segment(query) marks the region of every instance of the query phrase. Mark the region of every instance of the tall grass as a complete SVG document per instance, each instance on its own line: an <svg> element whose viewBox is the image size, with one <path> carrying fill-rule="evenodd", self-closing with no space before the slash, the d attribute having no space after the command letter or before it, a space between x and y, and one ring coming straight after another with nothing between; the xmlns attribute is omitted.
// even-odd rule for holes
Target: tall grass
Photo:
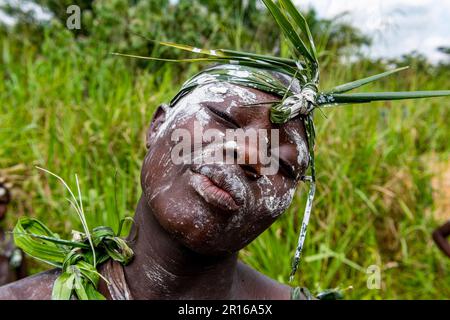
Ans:
<svg viewBox="0 0 450 320"><path fill-rule="evenodd" d="M450 152L448 122L450 112L448 99L430 99L345 107L316 113L318 189L299 273L294 284L306 286L313 290L354 287L345 292L347 298L445 298L450 296L450 262L432 244L431 233L437 223L432 214L434 207L430 183L433 159L447 159ZM117 230L119 219L125 215L132 215L140 193L139 171L145 152L145 132L153 112L159 103L167 101L175 94L182 77L169 65L152 74L143 70L135 71L127 66L131 61L107 55L108 51L105 47L87 48L76 47L71 39L62 33L59 37L46 37L40 51L31 45L19 44L8 38L1 39L0 88L0 169L20 164L25 166L20 184L8 220L11 227L21 214L37 217L62 234L81 227L65 199L63 188L54 180L34 169L36 164L58 174L74 186L76 182L70 180L76 172L80 180L87 221L90 226L107 224ZM241 253L242 259L268 276L287 283L291 259L295 248L305 197L303 188L299 188L297 196L288 211L266 232ZM449 77L427 78L410 70L367 89L449 89ZM323 75L322 87L327 88L369 74L370 70L362 64L355 68L337 65ZM371 265L378 265L381 271L381 290L369 290L366 285L367 278L366 269ZM42 270L43 266L34 264L32 271ZM117 197L117 217L115 193Z"/></svg>

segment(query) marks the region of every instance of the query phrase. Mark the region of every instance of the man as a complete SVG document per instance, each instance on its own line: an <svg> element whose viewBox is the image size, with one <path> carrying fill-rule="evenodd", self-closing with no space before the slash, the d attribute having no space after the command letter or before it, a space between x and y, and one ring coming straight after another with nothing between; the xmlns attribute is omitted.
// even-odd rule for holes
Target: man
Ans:
<svg viewBox="0 0 450 320"><path fill-rule="evenodd" d="M0 225L0 286L17 280L26 276L26 269L21 250L15 247L11 234L8 234ZM0 183L0 224L5 218L8 204L10 203L11 199L10 193L8 189L4 184Z"/></svg>
<svg viewBox="0 0 450 320"><path fill-rule="evenodd" d="M147 136L148 151L142 167L141 176L142 194L135 213L135 225L132 232L137 237L128 241L134 253L134 259L130 264L123 266L113 260L122 260L114 251L108 261L100 266L99 270L109 283L101 281L98 290L105 297L115 299L269 299L311 298L306 290L281 284L238 261L238 252L271 225L290 205L297 185L303 180L311 183L291 274L291 279L297 268L305 237L315 191L314 143L315 137L313 114L316 108L346 103L363 103L372 101L429 97L450 95L449 91L354 93L346 92L405 69L401 68L338 86L326 92L319 90L319 68L318 55L306 21L290 0L279 0L281 8L271 0L262 0L291 44L293 60L230 50L208 50L164 42L160 44L209 56L205 59L220 64L198 74L186 82L168 106L158 108L150 125ZM59 247L53 247L58 259L75 263L61 265L65 270L61 276L58 270L49 271L0 288L0 299L47 299L52 296L53 282L58 290L53 290L57 297L71 298L73 294L60 284L77 282L86 285L86 290L79 290L76 296L83 298L96 298L97 280L90 279L97 267L90 238L86 236L83 241L69 246L71 250L62 253ZM80 258L91 271L88 275L73 270ZM27 234L25 238L31 242L36 235ZM309 166L311 174L305 175ZM230 130L236 135L229 135Z"/></svg>
<svg viewBox="0 0 450 320"><path fill-rule="evenodd" d="M101 273L110 281L108 285L101 281L99 290L106 298L123 299L270 299L310 298L305 289L295 289L272 280L238 260L238 252L271 225L290 205L294 192L308 165L308 146L303 121L299 118L282 125L273 124L270 120L270 106L264 103L277 99L273 95L257 90L223 82L215 82L198 87L182 97L170 108L162 106L158 108L148 129L147 142L148 151L142 167L141 176L142 195L135 213L135 226L130 234L138 234L134 242L130 241L134 256L132 263L124 267L115 262L109 262L100 267ZM202 131L213 130L224 135L229 130L269 132L275 130L279 131L278 142L269 135L263 137L278 146L279 167L272 174L264 175L264 169L270 165L261 164L261 157L257 156L255 162L238 163L237 159L243 154L245 160L251 158L251 154L261 155L261 148L267 148L267 144L257 141L251 144L247 138L231 145L225 141L218 143L203 138L201 152L192 152L191 160L184 155L179 163L173 157L173 149L180 141L174 138L174 133L184 130L194 136L199 125ZM53 283L60 273L54 269L0 288L0 299L50 299ZM194 161L209 151L211 146L218 153L231 154L231 163L225 163L226 157L221 161ZM288 86L290 81L278 75ZM194 149L194 138L188 147Z"/></svg>

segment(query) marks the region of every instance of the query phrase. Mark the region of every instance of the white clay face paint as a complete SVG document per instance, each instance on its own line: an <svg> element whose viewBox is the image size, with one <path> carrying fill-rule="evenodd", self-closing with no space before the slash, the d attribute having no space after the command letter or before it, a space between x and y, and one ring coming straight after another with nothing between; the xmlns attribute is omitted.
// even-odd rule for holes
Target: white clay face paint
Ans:
<svg viewBox="0 0 450 320"><path fill-rule="evenodd" d="M289 206L293 198L295 191L295 186L290 188L281 196L277 196L277 190L270 179L266 176L262 176L258 181L257 184L260 189L261 193L261 199L258 204L258 205L262 204L271 212L273 217L277 217L278 215L282 214L285 209Z"/></svg>
<svg viewBox="0 0 450 320"><path fill-rule="evenodd" d="M173 130L179 125L181 125L191 117L195 115L196 120L200 122L202 126L206 126L211 118L205 109L202 107L202 103L207 102L212 102L217 103L224 102L226 97L233 96L237 96L241 104L251 104L256 102L257 100L256 94L243 87L223 82L214 82L203 85L196 88L186 96L180 99L174 107L170 108L166 120L161 126L156 136L158 138L166 134L169 129ZM233 100L227 110L229 111L232 107L236 107L239 105ZM205 82L210 81L215 78L209 75L205 75Z"/></svg>
<svg viewBox="0 0 450 320"><path fill-rule="evenodd" d="M209 89L210 92L217 94L222 94L222 95L227 93L229 89L224 86L217 85L215 86L211 86Z"/></svg>
<svg viewBox="0 0 450 320"><path fill-rule="evenodd" d="M255 93L252 92L246 88L235 85L233 87L232 85L231 93L238 96L243 103L244 104L250 104L255 103L257 102L257 98Z"/></svg>
<svg viewBox="0 0 450 320"><path fill-rule="evenodd" d="M232 84L224 82L218 82L213 86L209 87L209 91L215 94L220 94L228 96L232 96L233 95L239 98L241 104L248 104L255 103L257 98L256 94L251 91L247 88ZM238 106L234 100L230 103L234 106ZM246 71L239 71L242 72L248 72Z"/></svg>
<svg viewBox="0 0 450 320"><path fill-rule="evenodd" d="M169 109L166 120L159 129L156 135L156 139L161 138L194 117L203 127L208 125L211 119L209 114L203 106L203 102L210 102L219 103L224 102L226 98L232 96L234 97L227 108L228 112L234 107L245 104L251 104L257 102L256 94L246 88L240 86L222 82L214 82L199 86L187 95L180 99L174 107ZM295 191L295 187L288 189L282 196L278 196L279 190L276 190L267 176L263 176L258 183L261 193L260 205L261 203L275 216L279 215L291 202ZM232 188L237 195L246 202L250 203L255 201L253 193L247 191L246 183L240 180L236 174L225 165L222 172L226 177L227 181L232 184ZM299 163L307 152L307 148L299 133L292 130L295 138L298 152ZM232 219L228 229L239 227L244 221L245 213L242 208ZM199 214L196 218L196 226L200 228L209 220L207 215ZM174 209L179 209L180 214L186 210L185 202L184 204L173 204ZM206 75L198 82L202 81L206 83L215 80L214 76ZM166 192L170 186L166 188L161 188L154 193ZM201 208L197 208L199 213L203 211ZM211 145L210 147L213 148L221 147ZM245 203L242 207L246 207Z"/></svg>
<svg viewBox="0 0 450 320"><path fill-rule="evenodd" d="M238 106L236 102L233 100L227 108L226 110L228 113L232 110L230 109Z"/></svg>
<svg viewBox="0 0 450 320"><path fill-rule="evenodd" d="M302 137L298 131L291 128L287 128L286 131L288 134L290 140L294 140L290 142L292 142L296 145L297 151L297 161L299 165L302 165L308 158L308 149L305 141Z"/></svg>
<svg viewBox="0 0 450 320"><path fill-rule="evenodd" d="M250 74L248 71L244 70L231 70L227 72L229 73L227 74L240 78L247 78L251 75Z"/></svg>
<svg viewBox="0 0 450 320"><path fill-rule="evenodd" d="M291 187L281 196L277 196L277 191L273 185L271 180L267 176L263 176L257 183L261 191L263 205L270 211L273 212L273 217L277 216L283 212L290 204L294 196L296 187L295 186ZM292 128L287 128L286 130L290 138L289 139L296 145L297 153L297 161L300 166L304 165L305 162L308 157L308 151L306 143L298 131ZM288 187L287 186L285 181L284 188Z"/></svg>
<svg viewBox="0 0 450 320"><path fill-rule="evenodd" d="M178 101L174 107L170 108L165 122L160 127L156 136L156 140L166 134L169 129L173 129L182 124L191 117L195 115L196 119L203 125L206 125L210 119L209 115L203 109L201 102L212 102L219 103L224 101L224 94L210 91L209 88L213 86L217 86L217 83L197 87L190 93Z"/></svg>

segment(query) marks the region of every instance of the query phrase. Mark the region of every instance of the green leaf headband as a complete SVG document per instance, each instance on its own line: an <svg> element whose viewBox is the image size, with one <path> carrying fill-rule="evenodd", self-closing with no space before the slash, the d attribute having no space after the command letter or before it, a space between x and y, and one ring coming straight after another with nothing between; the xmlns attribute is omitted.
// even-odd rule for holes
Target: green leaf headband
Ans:
<svg viewBox="0 0 450 320"><path fill-rule="evenodd" d="M319 87L319 65L316 48L308 25L305 18L295 7L291 0L279 0L278 5L272 0L262 0L273 17L290 45L292 59L283 58L225 49L202 49L180 44L150 40L159 45L201 54L207 57L190 59L166 59L115 53L117 55L158 61L181 62L212 62L229 65L207 69L186 82L172 101L172 106L180 98L198 86L215 81L223 81L254 88L280 96L281 100L272 102L270 119L274 123L284 123L295 117L300 116L304 121L308 138L310 158L310 175L302 178L311 183L297 247L294 258L290 280L292 280L298 266L312 207L315 190L315 173L314 156L315 134L313 118L314 110L320 107L331 107L347 103L365 103L373 101L411 99L444 96L450 96L450 91L377 92L367 93L346 93L352 90L405 69L405 67L392 70L338 86L327 92L320 92ZM273 75L273 71L286 75L300 83L300 90L294 91L291 86L282 83Z"/></svg>

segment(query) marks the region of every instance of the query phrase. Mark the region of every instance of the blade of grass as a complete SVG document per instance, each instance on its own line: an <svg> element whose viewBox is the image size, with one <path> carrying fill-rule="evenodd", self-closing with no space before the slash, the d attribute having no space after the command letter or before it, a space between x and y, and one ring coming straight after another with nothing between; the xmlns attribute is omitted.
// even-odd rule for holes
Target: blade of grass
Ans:
<svg viewBox="0 0 450 320"><path fill-rule="evenodd" d="M66 188L73 199L73 201L68 199L70 203L74 208L78 215L82 225L87 238L90 244L94 259L94 266L96 263L95 250L89 230L85 217L82 207L82 204L79 204L76 198L71 189L63 179L57 175L43 168L36 166L36 168L45 172L57 178L63 185ZM78 180L77 175L76 177L77 187L79 191L80 192ZM80 196L81 198L81 193Z"/></svg>
<svg viewBox="0 0 450 320"><path fill-rule="evenodd" d="M82 219L83 225L85 228L86 235L90 244L92 251L94 263L94 266L96 266L96 255L95 250L87 223L84 212L82 200L80 187L79 183L78 176L79 175L75 174L77 188L78 192L79 200L79 205L81 210L80 219Z"/></svg>

